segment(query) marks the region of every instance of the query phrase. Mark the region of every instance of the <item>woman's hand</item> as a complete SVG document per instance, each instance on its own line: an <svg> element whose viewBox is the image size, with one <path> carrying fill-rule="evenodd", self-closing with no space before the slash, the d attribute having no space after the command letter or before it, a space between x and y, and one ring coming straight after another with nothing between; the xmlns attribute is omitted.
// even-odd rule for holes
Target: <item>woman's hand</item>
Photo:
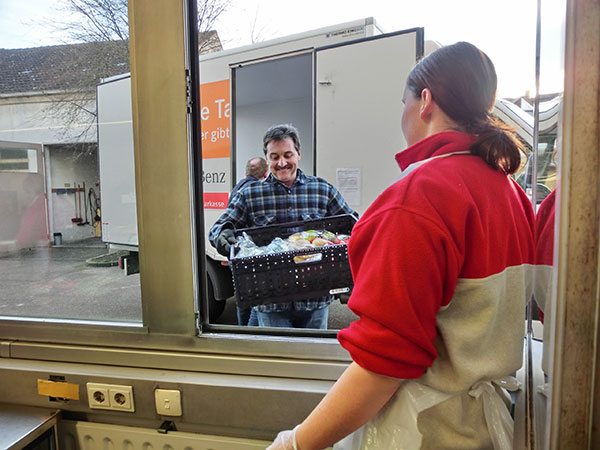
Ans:
<svg viewBox="0 0 600 450"><path fill-rule="evenodd" d="M295 435L296 431L299 426L297 426L292 430L285 430L280 432L277 436L273 442L266 450L299 450L296 442Z"/></svg>

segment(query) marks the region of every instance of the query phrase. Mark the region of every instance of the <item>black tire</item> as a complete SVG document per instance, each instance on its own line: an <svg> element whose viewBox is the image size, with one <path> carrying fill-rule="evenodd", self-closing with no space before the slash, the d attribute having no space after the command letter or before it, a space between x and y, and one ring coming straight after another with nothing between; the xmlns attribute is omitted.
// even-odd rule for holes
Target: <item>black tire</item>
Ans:
<svg viewBox="0 0 600 450"><path fill-rule="evenodd" d="M215 323L219 319L223 312L225 308L226 301L224 300L220 301L215 298L214 289L211 279L207 276L208 285L207 290L208 298L209 320L210 323Z"/></svg>

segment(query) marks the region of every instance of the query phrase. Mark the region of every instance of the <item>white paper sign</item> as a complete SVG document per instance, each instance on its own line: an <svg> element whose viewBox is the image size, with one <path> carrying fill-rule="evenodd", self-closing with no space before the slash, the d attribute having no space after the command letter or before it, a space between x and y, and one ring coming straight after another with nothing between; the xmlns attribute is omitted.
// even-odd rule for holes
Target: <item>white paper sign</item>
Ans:
<svg viewBox="0 0 600 450"><path fill-rule="evenodd" d="M361 190L361 168L336 168L336 184L339 191L349 206L360 206Z"/></svg>

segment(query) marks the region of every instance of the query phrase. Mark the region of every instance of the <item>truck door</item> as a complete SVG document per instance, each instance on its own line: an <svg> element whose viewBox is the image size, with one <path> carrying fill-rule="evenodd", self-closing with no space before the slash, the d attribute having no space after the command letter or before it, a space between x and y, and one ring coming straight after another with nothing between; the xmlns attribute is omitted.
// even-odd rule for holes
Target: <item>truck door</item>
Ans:
<svg viewBox="0 0 600 450"><path fill-rule="evenodd" d="M2 225L0 229L0 255L24 248L43 246L48 246L49 240L49 223L43 155L43 148L41 144L18 142L0 141L0 210L2 214Z"/></svg>
<svg viewBox="0 0 600 450"><path fill-rule="evenodd" d="M400 124L403 107L401 100L407 76L419 57L423 57L423 28L418 28L373 37L350 43L324 47L316 49L315 153L316 157L316 173L336 185L351 207L362 214L380 193L398 179L400 173L393 156L406 147Z"/></svg>
<svg viewBox="0 0 600 450"><path fill-rule="evenodd" d="M97 86L97 107L100 183L102 206L102 240L116 248L120 247L137 251L138 239L134 160L131 96L131 79L129 73L105 80Z"/></svg>

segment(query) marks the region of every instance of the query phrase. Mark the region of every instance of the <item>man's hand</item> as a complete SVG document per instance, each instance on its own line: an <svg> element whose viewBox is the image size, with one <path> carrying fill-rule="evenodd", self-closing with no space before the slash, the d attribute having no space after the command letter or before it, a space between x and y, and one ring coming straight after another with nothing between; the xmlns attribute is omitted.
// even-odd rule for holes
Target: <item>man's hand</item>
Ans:
<svg viewBox="0 0 600 450"><path fill-rule="evenodd" d="M235 235L234 230L228 228L224 228L218 236L215 243L215 246L218 253L228 258L230 254L230 249L231 245L237 243Z"/></svg>

